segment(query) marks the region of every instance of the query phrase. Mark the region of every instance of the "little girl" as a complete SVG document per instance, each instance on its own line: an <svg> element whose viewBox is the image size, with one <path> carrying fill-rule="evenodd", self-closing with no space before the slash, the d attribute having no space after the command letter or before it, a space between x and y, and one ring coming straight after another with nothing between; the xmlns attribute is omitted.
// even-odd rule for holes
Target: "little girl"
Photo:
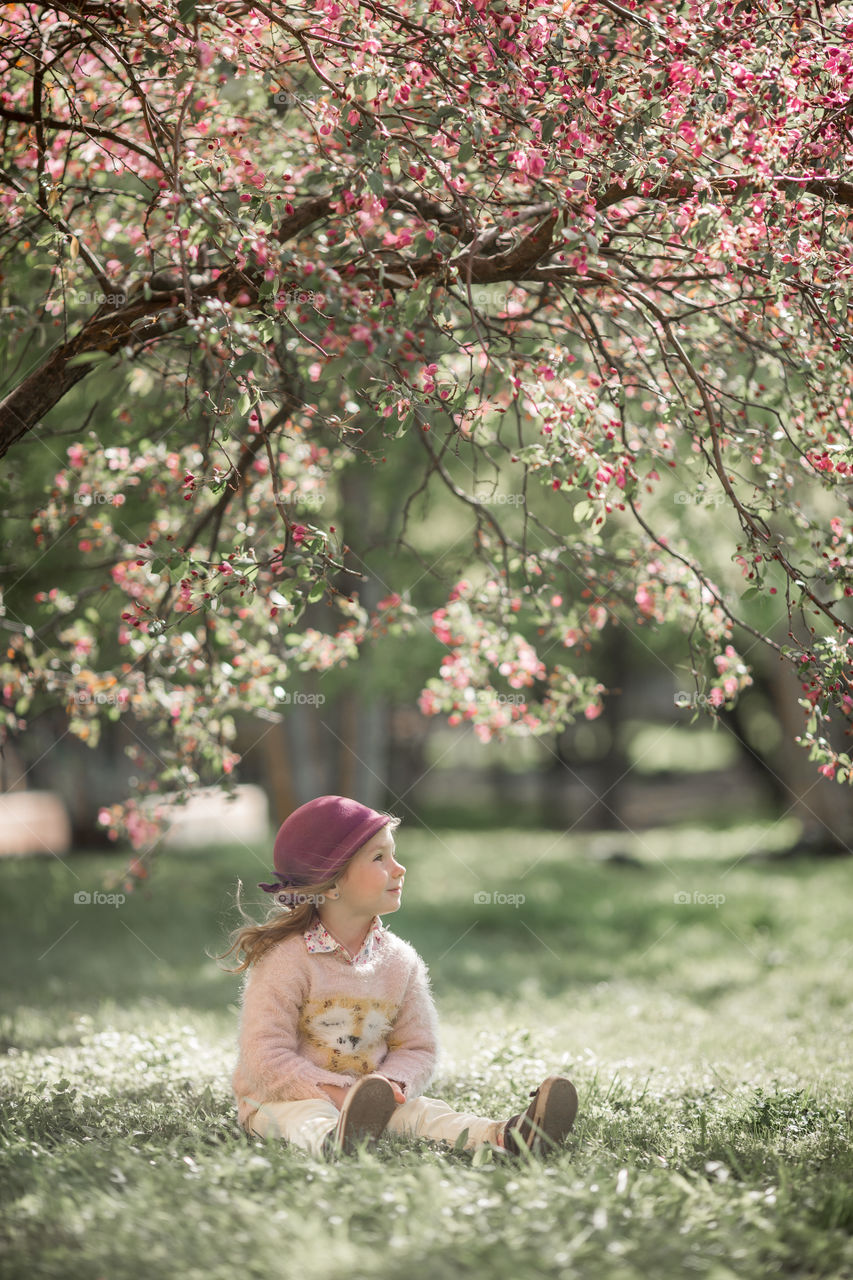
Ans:
<svg viewBox="0 0 853 1280"><path fill-rule="evenodd" d="M250 1134L279 1137L316 1155L329 1156L372 1143L383 1131L454 1143L466 1130L465 1149L489 1146L515 1154L562 1142L572 1126L578 1105L574 1085L563 1076L550 1076L534 1092L526 1111L502 1122L454 1111L447 1103L423 1094L435 1071L437 1056L437 1020L425 964L414 949L382 923L381 916L400 909L405 869L396 859L394 832L400 820L340 796L322 796L298 808L281 826L274 845L275 882L258 886L274 896L280 908L265 923L237 929L226 955L244 956L234 973L249 970L243 982L238 1061L232 1082L240 1125Z"/></svg>

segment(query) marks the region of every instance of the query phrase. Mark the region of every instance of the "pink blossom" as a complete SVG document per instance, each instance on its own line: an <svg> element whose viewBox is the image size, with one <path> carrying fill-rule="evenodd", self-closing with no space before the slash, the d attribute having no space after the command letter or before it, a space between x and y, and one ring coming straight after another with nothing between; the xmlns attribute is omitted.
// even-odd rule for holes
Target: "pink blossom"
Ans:
<svg viewBox="0 0 853 1280"><path fill-rule="evenodd" d="M643 583L638 588L635 594L635 600L641 613L645 616L649 617L654 615L655 611L655 599L649 583Z"/></svg>

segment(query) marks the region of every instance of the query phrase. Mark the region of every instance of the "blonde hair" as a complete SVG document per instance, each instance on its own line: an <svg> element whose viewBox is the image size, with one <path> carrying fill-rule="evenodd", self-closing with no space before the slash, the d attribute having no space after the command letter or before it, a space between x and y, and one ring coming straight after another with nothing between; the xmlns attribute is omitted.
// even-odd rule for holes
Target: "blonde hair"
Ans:
<svg viewBox="0 0 853 1280"><path fill-rule="evenodd" d="M229 948L212 958L223 960L233 953L239 963L236 968L221 967L230 973L240 973L257 963L267 951L290 936L305 931L311 924L317 913L317 903L323 901L360 851L363 843L336 871L334 875L312 884L301 886L294 892L301 900L291 907L274 902L263 921L258 922L245 912L241 901L242 881L238 879L235 901L238 911L246 924L238 926L229 933ZM388 814L389 820L382 829L394 830L400 825L401 819Z"/></svg>

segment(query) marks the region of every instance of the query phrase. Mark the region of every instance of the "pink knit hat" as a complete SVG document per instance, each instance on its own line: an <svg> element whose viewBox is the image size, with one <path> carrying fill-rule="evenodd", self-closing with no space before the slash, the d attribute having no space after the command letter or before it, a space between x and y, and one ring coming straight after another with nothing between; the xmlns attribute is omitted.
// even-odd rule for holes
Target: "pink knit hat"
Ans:
<svg viewBox="0 0 853 1280"><path fill-rule="evenodd" d="M392 820L389 816L342 796L329 795L319 797L297 808L280 827L274 845L274 866L278 882L257 886L273 894L284 888L318 883L333 876L355 852Z"/></svg>

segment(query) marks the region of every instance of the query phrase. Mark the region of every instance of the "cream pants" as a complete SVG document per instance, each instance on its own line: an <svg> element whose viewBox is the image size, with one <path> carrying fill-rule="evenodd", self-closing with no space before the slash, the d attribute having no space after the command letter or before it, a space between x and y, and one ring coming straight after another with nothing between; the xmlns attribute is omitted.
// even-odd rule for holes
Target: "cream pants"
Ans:
<svg viewBox="0 0 853 1280"><path fill-rule="evenodd" d="M469 1129L464 1149L471 1150L489 1144L496 1144L498 1134L504 1122L486 1119L472 1114L455 1112L446 1102L425 1096L420 1096L397 1106L386 1127L385 1132L454 1144L464 1130ZM316 1156L320 1156L324 1137L336 1127L340 1113L332 1102L318 1097L306 1100L263 1103L250 1122L251 1131L258 1136L280 1138L304 1149Z"/></svg>

